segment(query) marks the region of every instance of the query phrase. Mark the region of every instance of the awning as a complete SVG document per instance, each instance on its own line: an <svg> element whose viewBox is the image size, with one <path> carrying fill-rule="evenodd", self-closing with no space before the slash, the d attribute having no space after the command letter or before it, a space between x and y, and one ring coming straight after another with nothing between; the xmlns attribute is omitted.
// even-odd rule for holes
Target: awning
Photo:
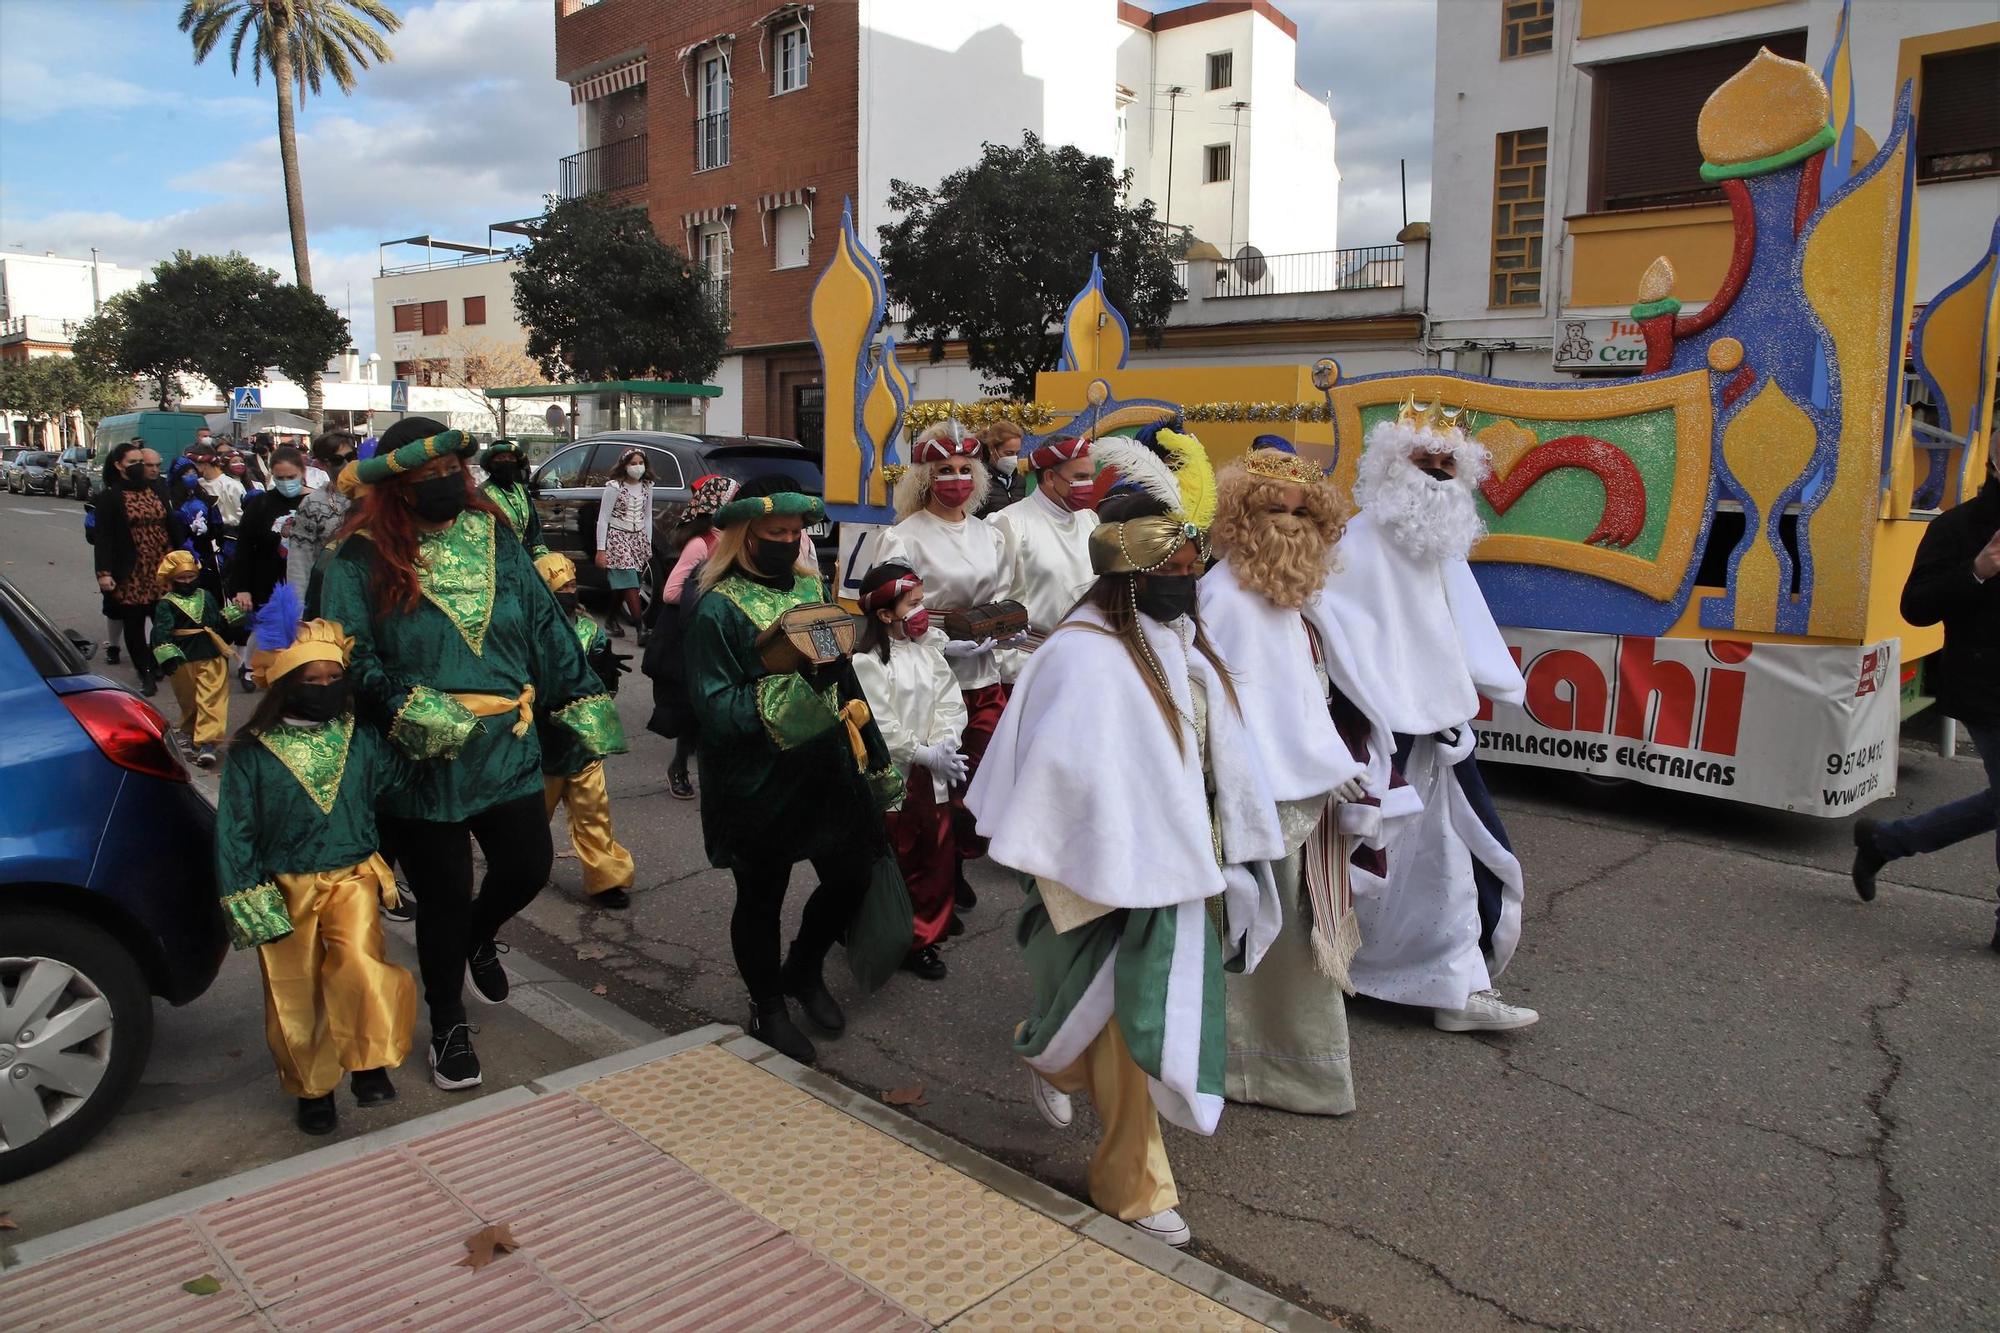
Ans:
<svg viewBox="0 0 2000 1333"><path fill-rule="evenodd" d="M724 77L733 80L731 57L736 34L729 32L715 35L681 48L675 55L682 76L684 93L692 95L692 88L689 78L689 58L696 53L711 46L716 47L723 61Z"/></svg>
<svg viewBox="0 0 2000 1333"><path fill-rule="evenodd" d="M810 207L816 195L816 187L808 186L787 191L759 196L760 231L765 242L769 244L768 215L776 209L792 206L805 206L808 210L808 235L810 240L815 234Z"/></svg>
<svg viewBox="0 0 2000 1333"><path fill-rule="evenodd" d="M571 100L573 105L598 98L644 84L647 80L647 58L642 56L634 60L610 69L571 85Z"/></svg>
<svg viewBox="0 0 2000 1333"><path fill-rule="evenodd" d="M795 22L805 29L807 59L812 59L810 20L815 6L808 3L787 3L771 11L758 20L756 26L763 31L758 42L760 69L768 70L764 56L766 40L780 25Z"/></svg>
<svg viewBox="0 0 2000 1333"><path fill-rule="evenodd" d="M694 248L694 234L697 229L719 223L733 227L733 218L738 208L733 204L725 204L709 208L687 212L682 215L683 226L688 238L688 247L691 253Z"/></svg>

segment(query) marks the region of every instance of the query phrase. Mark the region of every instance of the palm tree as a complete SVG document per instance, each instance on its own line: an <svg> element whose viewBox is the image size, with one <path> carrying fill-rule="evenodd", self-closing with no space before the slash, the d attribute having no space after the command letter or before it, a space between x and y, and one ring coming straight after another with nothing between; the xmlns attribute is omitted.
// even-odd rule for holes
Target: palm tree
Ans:
<svg viewBox="0 0 2000 1333"><path fill-rule="evenodd" d="M301 105L307 93L319 94L328 77L345 93L352 94L360 70L393 57L383 34L398 31L401 20L382 0L185 0L177 27L190 35L196 64L202 63L229 31L229 57L232 73L240 73L240 57L249 44L254 82L259 82L268 66L276 88L279 145L297 285L311 286L310 262L296 139L293 87ZM317 375L308 387L310 415L317 422L323 397Z"/></svg>

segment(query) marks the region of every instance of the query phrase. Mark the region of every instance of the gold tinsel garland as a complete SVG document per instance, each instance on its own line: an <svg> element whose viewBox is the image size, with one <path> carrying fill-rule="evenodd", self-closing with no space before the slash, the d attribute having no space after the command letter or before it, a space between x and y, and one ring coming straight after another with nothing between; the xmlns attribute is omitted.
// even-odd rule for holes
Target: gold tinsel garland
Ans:
<svg viewBox="0 0 2000 1333"><path fill-rule="evenodd" d="M1013 421L1029 429L1042 429L1074 414L1040 401L1028 402L992 399L961 405L935 399L911 404L904 413L904 427L912 436L941 421L954 418L972 431L1001 420ZM1267 400L1187 404L1181 409L1184 420L1190 423L1275 423L1326 422L1332 419L1327 402L1290 402Z"/></svg>

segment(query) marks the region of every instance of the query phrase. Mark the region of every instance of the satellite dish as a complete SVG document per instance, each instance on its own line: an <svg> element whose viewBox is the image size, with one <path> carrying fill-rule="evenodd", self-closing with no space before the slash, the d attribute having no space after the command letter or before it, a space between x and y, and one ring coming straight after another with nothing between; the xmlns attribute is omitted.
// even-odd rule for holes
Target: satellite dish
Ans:
<svg viewBox="0 0 2000 1333"><path fill-rule="evenodd" d="M1264 254L1254 246L1246 243L1237 250L1234 263L1238 273L1245 283L1253 285L1262 281L1267 274L1268 267Z"/></svg>

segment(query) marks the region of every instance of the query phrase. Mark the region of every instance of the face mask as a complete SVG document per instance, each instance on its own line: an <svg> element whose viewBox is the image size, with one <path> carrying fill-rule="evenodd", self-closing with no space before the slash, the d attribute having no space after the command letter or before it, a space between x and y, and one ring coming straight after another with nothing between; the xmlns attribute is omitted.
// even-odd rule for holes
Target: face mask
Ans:
<svg viewBox="0 0 2000 1333"><path fill-rule="evenodd" d="M933 498L942 506L948 508L959 508L966 504L972 496L973 484L971 478L959 477L934 479L931 488Z"/></svg>
<svg viewBox="0 0 2000 1333"><path fill-rule="evenodd" d="M1419 468L1426 476L1441 482L1447 482L1455 480L1452 474L1439 467L1429 466Z"/></svg>
<svg viewBox="0 0 2000 1333"><path fill-rule="evenodd" d="M799 543L795 540L770 540L752 537L748 544L748 552L752 566L761 575L768 578L775 578L790 573L799 560Z"/></svg>
<svg viewBox="0 0 2000 1333"><path fill-rule="evenodd" d="M626 466L624 470L629 479L639 480L644 477L646 469L644 464L633 463Z"/></svg>
<svg viewBox="0 0 2000 1333"><path fill-rule="evenodd" d="M555 599L560 608L567 614L574 614L579 604L579 596L575 591L554 593Z"/></svg>
<svg viewBox="0 0 2000 1333"><path fill-rule="evenodd" d="M191 578L184 580L176 580L173 584L173 588L176 594L184 596L193 594L196 590L198 585L198 578Z"/></svg>
<svg viewBox="0 0 2000 1333"><path fill-rule="evenodd" d="M1194 575L1149 575L1140 577L1136 589L1136 604L1140 613L1162 623L1170 622L1190 613L1195 608L1197 579Z"/></svg>
<svg viewBox="0 0 2000 1333"><path fill-rule="evenodd" d="M299 478L277 478L274 483L275 488L280 495L289 498L299 497L303 490L303 481Z"/></svg>
<svg viewBox="0 0 2000 1333"><path fill-rule="evenodd" d="M349 693L349 683L344 678L327 684L297 684L293 686L284 714L316 725L326 723L343 714L347 708Z"/></svg>
<svg viewBox="0 0 2000 1333"><path fill-rule="evenodd" d="M919 607L907 615L903 621L903 628L907 637L912 640L922 639L930 627L930 613L927 608Z"/></svg>
<svg viewBox="0 0 2000 1333"><path fill-rule="evenodd" d="M1096 500L1095 481L1073 483L1067 493L1065 501L1067 508L1074 512L1086 511L1093 508Z"/></svg>
<svg viewBox="0 0 2000 1333"><path fill-rule="evenodd" d="M414 487L414 507L419 518L429 523L445 523L457 517L465 505L464 485L459 474L448 473L418 481Z"/></svg>
<svg viewBox="0 0 2000 1333"><path fill-rule="evenodd" d="M133 488L143 487L146 483L144 464L135 464L123 469L121 475L126 485Z"/></svg>
<svg viewBox="0 0 2000 1333"><path fill-rule="evenodd" d="M1004 475L1014 474L1019 468L1020 460L1018 455L1002 455L995 460L995 464L999 472Z"/></svg>
<svg viewBox="0 0 2000 1333"><path fill-rule="evenodd" d="M489 480L504 488L510 488L518 482L520 475L519 467L511 462L496 462L488 467Z"/></svg>

